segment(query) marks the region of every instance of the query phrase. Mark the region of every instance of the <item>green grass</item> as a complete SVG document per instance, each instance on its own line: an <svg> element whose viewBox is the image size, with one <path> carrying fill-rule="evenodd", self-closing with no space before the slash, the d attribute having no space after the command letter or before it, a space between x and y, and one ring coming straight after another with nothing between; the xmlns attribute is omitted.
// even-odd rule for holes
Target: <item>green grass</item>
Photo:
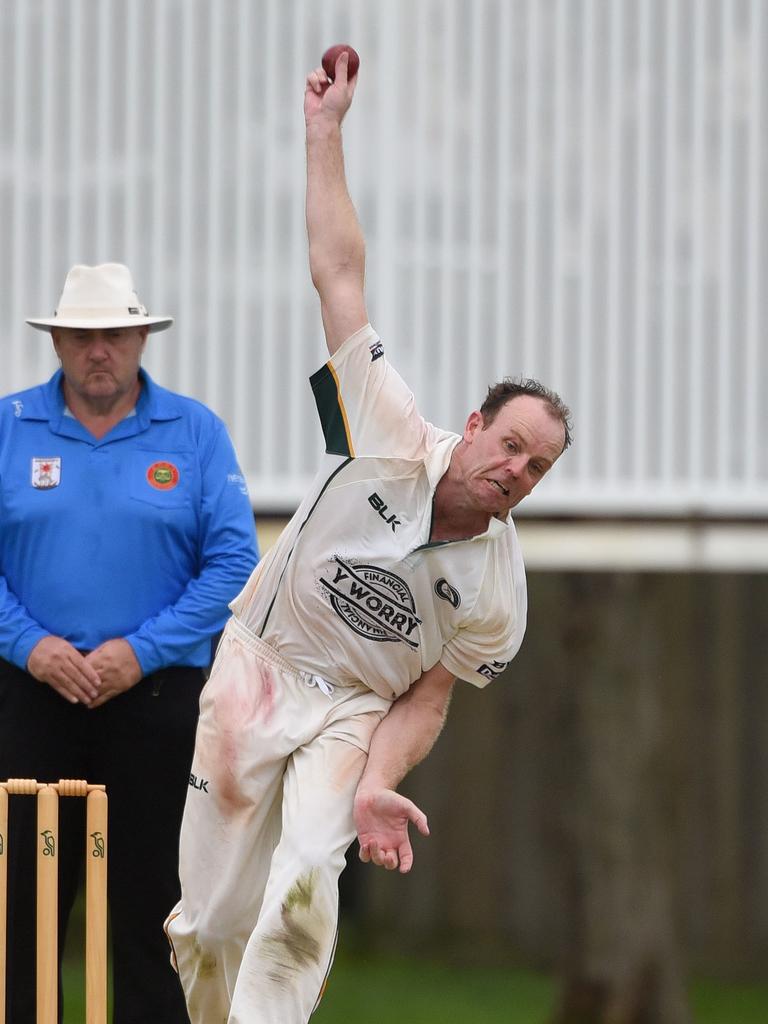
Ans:
<svg viewBox="0 0 768 1024"><path fill-rule="evenodd" d="M340 956L331 974L327 990L313 1021L319 1024L337 1024L362 1019L368 1024L391 1024L394 1006L397 1018L412 1024L498 1024L538 1024L546 1021L553 1006L556 986L547 976L516 970L462 968L404 959L349 958Z"/></svg>
<svg viewBox="0 0 768 1024"><path fill-rule="evenodd" d="M324 998L311 1024L345 1024L358 1019L368 1024L391 1024L394 1008L397 1018L412 1024L538 1024L546 1024L555 1002L557 987L556 980L547 975L518 970L462 968L403 958L377 958L339 954ZM768 986L729 985L707 981L697 983L691 988L695 1024L765 1024L768 1020ZM81 965L68 959L65 969L65 1005L64 1024L82 1024L84 1017Z"/></svg>
<svg viewBox="0 0 768 1024"><path fill-rule="evenodd" d="M696 1024L757 1024L768 1021L768 986L746 985L726 985L708 981L703 981L693 986L692 1001Z"/></svg>

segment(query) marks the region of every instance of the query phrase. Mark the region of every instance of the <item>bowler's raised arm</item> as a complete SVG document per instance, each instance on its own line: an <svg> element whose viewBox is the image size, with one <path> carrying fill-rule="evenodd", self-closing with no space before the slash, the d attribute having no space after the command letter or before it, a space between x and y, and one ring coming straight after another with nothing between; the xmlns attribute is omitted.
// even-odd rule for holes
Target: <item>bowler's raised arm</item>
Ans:
<svg viewBox="0 0 768 1024"><path fill-rule="evenodd" d="M348 57L346 51L337 59L335 79L332 84L321 66L308 74L304 100L306 129L307 166L306 218L309 242L309 256L312 279L320 297L322 317L328 347L331 354L350 336L368 322L364 295L365 247L363 235L347 188L342 145L341 124L352 100L357 78L347 79Z"/></svg>

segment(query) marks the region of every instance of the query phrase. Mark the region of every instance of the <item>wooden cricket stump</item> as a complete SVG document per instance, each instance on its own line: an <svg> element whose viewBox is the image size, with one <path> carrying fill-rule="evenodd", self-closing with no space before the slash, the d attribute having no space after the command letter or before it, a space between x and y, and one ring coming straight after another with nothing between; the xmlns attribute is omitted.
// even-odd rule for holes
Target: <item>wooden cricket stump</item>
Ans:
<svg viewBox="0 0 768 1024"><path fill-rule="evenodd" d="M86 919L85 942L86 1008L85 1024L107 1024L107 834L108 800L104 785L93 785L81 780L60 780L56 783L43 783L28 779L11 779L0 783L0 1022L5 1021L6 1005L7 893L7 866L9 831L8 794L34 796L37 801L37 902L36 906L37 1024L57 1024L58 1016L58 810L60 797L82 797L86 799Z"/></svg>

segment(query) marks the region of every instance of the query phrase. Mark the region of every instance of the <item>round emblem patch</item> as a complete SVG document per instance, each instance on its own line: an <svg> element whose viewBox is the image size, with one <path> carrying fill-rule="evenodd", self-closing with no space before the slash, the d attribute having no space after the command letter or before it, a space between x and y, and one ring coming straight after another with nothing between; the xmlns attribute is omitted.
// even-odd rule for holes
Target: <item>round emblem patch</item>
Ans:
<svg viewBox="0 0 768 1024"><path fill-rule="evenodd" d="M170 462L162 461L153 463L148 469L146 476L148 483L157 490L170 490L177 486L179 479L179 472L177 467Z"/></svg>

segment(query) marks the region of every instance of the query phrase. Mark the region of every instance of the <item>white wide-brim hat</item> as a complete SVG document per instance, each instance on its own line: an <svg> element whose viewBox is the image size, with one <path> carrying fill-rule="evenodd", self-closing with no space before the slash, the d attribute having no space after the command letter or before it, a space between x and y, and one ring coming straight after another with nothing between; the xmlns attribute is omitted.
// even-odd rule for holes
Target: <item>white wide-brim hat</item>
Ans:
<svg viewBox="0 0 768 1024"><path fill-rule="evenodd" d="M149 331L159 331L167 328L174 322L172 317L150 317L138 298L128 266L116 263L107 263L95 266L77 265L71 268L67 275L61 297L53 318L27 319L26 323L37 329L48 331L55 327L82 329L103 329L146 326Z"/></svg>

